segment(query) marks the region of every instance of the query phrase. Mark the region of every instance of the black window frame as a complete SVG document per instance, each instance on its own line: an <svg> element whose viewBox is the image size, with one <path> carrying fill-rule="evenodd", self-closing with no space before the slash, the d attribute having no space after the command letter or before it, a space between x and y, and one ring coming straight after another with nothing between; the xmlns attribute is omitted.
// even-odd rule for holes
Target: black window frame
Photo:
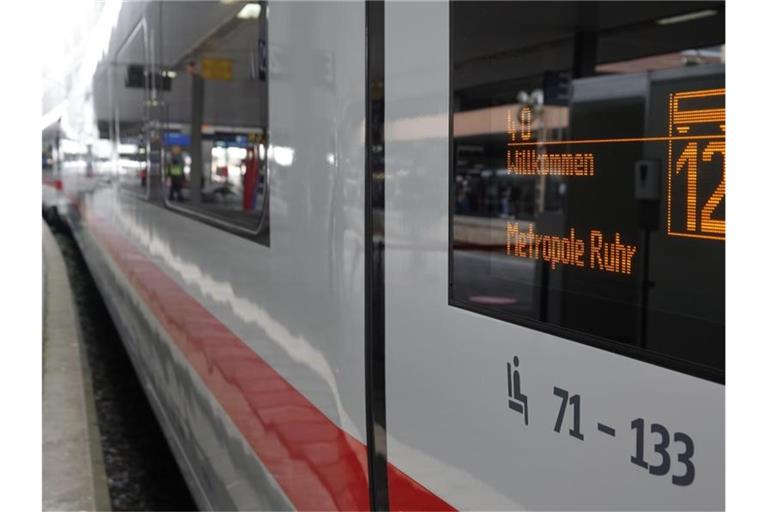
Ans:
<svg viewBox="0 0 768 512"><path fill-rule="evenodd" d="M497 310L475 303L454 298L454 245L455 183L455 171L454 158L455 154L454 121L454 57L456 53L454 46L456 40L454 28L456 2L449 2L449 18L448 27L449 39L448 60L449 64L448 81L449 98L448 113L448 158L449 170L448 205L449 210L448 221L448 304L453 307L482 315L514 325L527 328L609 352L720 384L725 384L725 368L721 370L707 365L694 362L678 357L631 345L593 334L553 324L510 312L502 313Z"/></svg>

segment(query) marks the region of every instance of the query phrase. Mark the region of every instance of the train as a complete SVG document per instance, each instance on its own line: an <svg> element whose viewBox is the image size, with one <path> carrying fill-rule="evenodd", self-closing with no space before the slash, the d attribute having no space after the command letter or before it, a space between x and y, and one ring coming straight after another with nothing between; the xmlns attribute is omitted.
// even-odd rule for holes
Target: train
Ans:
<svg viewBox="0 0 768 512"><path fill-rule="evenodd" d="M725 507L725 7L724 1L612 2L539 2L243 1L167 2L109 0L97 4L87 55L69 72L65 96L44 103L42 204L44 213L69 224L198 507L208 510L518 510L713 510Z"/></svg>

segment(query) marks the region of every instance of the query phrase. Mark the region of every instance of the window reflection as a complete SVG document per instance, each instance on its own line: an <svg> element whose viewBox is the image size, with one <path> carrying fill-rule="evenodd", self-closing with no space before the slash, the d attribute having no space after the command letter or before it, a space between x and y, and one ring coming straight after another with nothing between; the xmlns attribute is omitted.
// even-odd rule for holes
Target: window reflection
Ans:
<svg viewBox="0 0 768 512"><path fill-rule="evenodd" d="M724 6L722 2L457 2L451 12L453 110L452 301L457 305L516 322L533 321L597 340L609 340L721 370L724 366L724 229L725 223ZM510 30L509 20L525 20ZM685 13L707 11L707 15L689 16ZM678 109L680 97L691 101Z"/></svg>
<svg viewBox="0 0 768 512"><path fill-rule="evenodd" d="M117 53L108 73L112 101L111 110L110 137L114 144L112 165L120 187L126 192L139 197L147 198L149 187L149 136L152 128L151 93L151 82L147 78L150 68L148 37L148 26L146 21L142 20L129 35Z"/></svg>
<svg viewBox="0 0 768 512"><path fill-rule="evenodd" d="M113 166L122 190L139 197L165 204L170 209L265 244L269 245L267 149L267 56L266 11L262 2L189 2L154 3L119 50L111 67L112 117L110 136L115 143Z"/></svg>
<svg viewBox="0 0 768 512"><path fill-rule="evenodd" d="M266 22L261 4L238 2L214 5L199 5L184 3L163 3L163 18L178 16L185 9L196 9L198 18L207 20L205 26L192 27L177 40L163 40L163 47L166 75L172 76L171 87L164 91L165 121L163 139L165 200L169 207L214 220L216 225L228 227L268 245L268 184L266 168L267 125Z"/></svg>

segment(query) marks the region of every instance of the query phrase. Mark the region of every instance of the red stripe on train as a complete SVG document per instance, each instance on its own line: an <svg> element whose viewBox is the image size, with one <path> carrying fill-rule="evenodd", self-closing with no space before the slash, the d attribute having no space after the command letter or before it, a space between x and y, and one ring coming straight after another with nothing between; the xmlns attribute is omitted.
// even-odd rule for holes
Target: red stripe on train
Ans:
<svg viewBox="0 0 768 512"><path fill-rule="evenodd" d="M300 510L369 510L369 502L366 446L337 426L265 361L139 250L134 244L103 219L88 214L88 223L97 238L179 348L296 508ZM391 510L454 510L451 506L390 464L388 469Z"/></svg>
<svg viewBox="0 0 768 512"><path fill-rule="evenodd" d="M43 178L43 185L51 187L59 191L63 191L63 186L62 181L61 179L45 178Z"/></svg>
<svg viewBox="0 0 768 512"><path fill-rule="evenodd" d="M456 510L438 497L415 480L411 478L392 464L388 462L388 486L389 504L390 510L405 511L435 511Z"/></svg>

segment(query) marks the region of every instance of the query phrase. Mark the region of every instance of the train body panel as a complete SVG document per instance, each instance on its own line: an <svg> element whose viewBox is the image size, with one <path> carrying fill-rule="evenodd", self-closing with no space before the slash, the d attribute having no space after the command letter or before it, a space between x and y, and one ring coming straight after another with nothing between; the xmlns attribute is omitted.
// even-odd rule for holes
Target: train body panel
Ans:
<svg viewBox="0 0 768 512"><path fill-rule="evenodd" d="M615 510L620 509L722 509L725 504L724 488L725 388L721 385L455 307L448 303L449 277L449 167L449 8L446 3L388 3L386 10L386 95L387 159L399 164L386 169L386 179L398 185L386 190L386 247L397 247L386 254L386 342L387 446L389 460L459 509ZM650 436L654 443L670 445L672 475L691 471L676 456L689 448L672 434L679 431L693 440L689 447L695 455L695 481L689 486L674 485L670 475L656 476L631 461L636 454L637 432L631 425L640 418L646 430L654 422L669 432ZM510 409L508 402L508 366L518 362L520 390L528 398L525 416ZM579 398L580 418L573 419L573 401L563 413L557 388ZM653 467L666 457L649 446L645 455ZM598 429L599 424L609 427L612 435ZM428 129L436 118L440 129ZM431 34L425 40L420 31Z"/></svg>
<svg viewBox="0 0 768 512"><path fill-rule="evenodd" d="M270 96L272 141L292 157L272 163L270 189L272 235L269 248L143 201L103 177L65 172L65 186L78 207L71 220L87 258L101 285L147 389L182 449L198 497L217 509L281 509L292 504L248 445L249 440L211 395L210 382L204 383L169 337L174 337L145 303L139 290L105 247L104 236L122 236L186 293L263 360L325 417L324 423L302 426L302 410L295 411L294 432L280 432L287 424L267 421L271 414L292 415L290 400L282 412L256 407L249 413L277 431L270 435L285 437L282 456L310 467L301 472L288 465L282 483L291 478L322 508L365 508L365 503L338 497L346 492L367 499L366 485L363 314L363 142L358 135L363 123L363 55L356 49L363 45L363 5L303 6L287 3L271 6L270 20L276 35L273 41L287 61L277 81L281 87ZM324 87L318 95L315 69L302 65L312 60L317 47L336 57L332 88ZM350 438L335 439L328 426L335 426ZM325 469L312 469L317 457L324 459ZM279 400L286 389L276 384L274 399ZM336 482L330 480L326 472L335 471ZM240 371L249 372L247 361Z"/></svg>
<svg viewBox="0 0 768 512"><path fill-rule="evenodd" d="M181 351L125 271L119 266L105 245L105 238L100 238L87 223L75 232L84 256L103 295L148 397L198 505L204 509L271 509L280 510L292 508L290 502L221 405L212 395L206 384L195 371L186 355ZM115 202L115 191L106 190L89 202ZM88 205L87 215L95 216L110 213L111 208L99 208ZM110 225L115 232L120 231L116 225Z"/></svg>

